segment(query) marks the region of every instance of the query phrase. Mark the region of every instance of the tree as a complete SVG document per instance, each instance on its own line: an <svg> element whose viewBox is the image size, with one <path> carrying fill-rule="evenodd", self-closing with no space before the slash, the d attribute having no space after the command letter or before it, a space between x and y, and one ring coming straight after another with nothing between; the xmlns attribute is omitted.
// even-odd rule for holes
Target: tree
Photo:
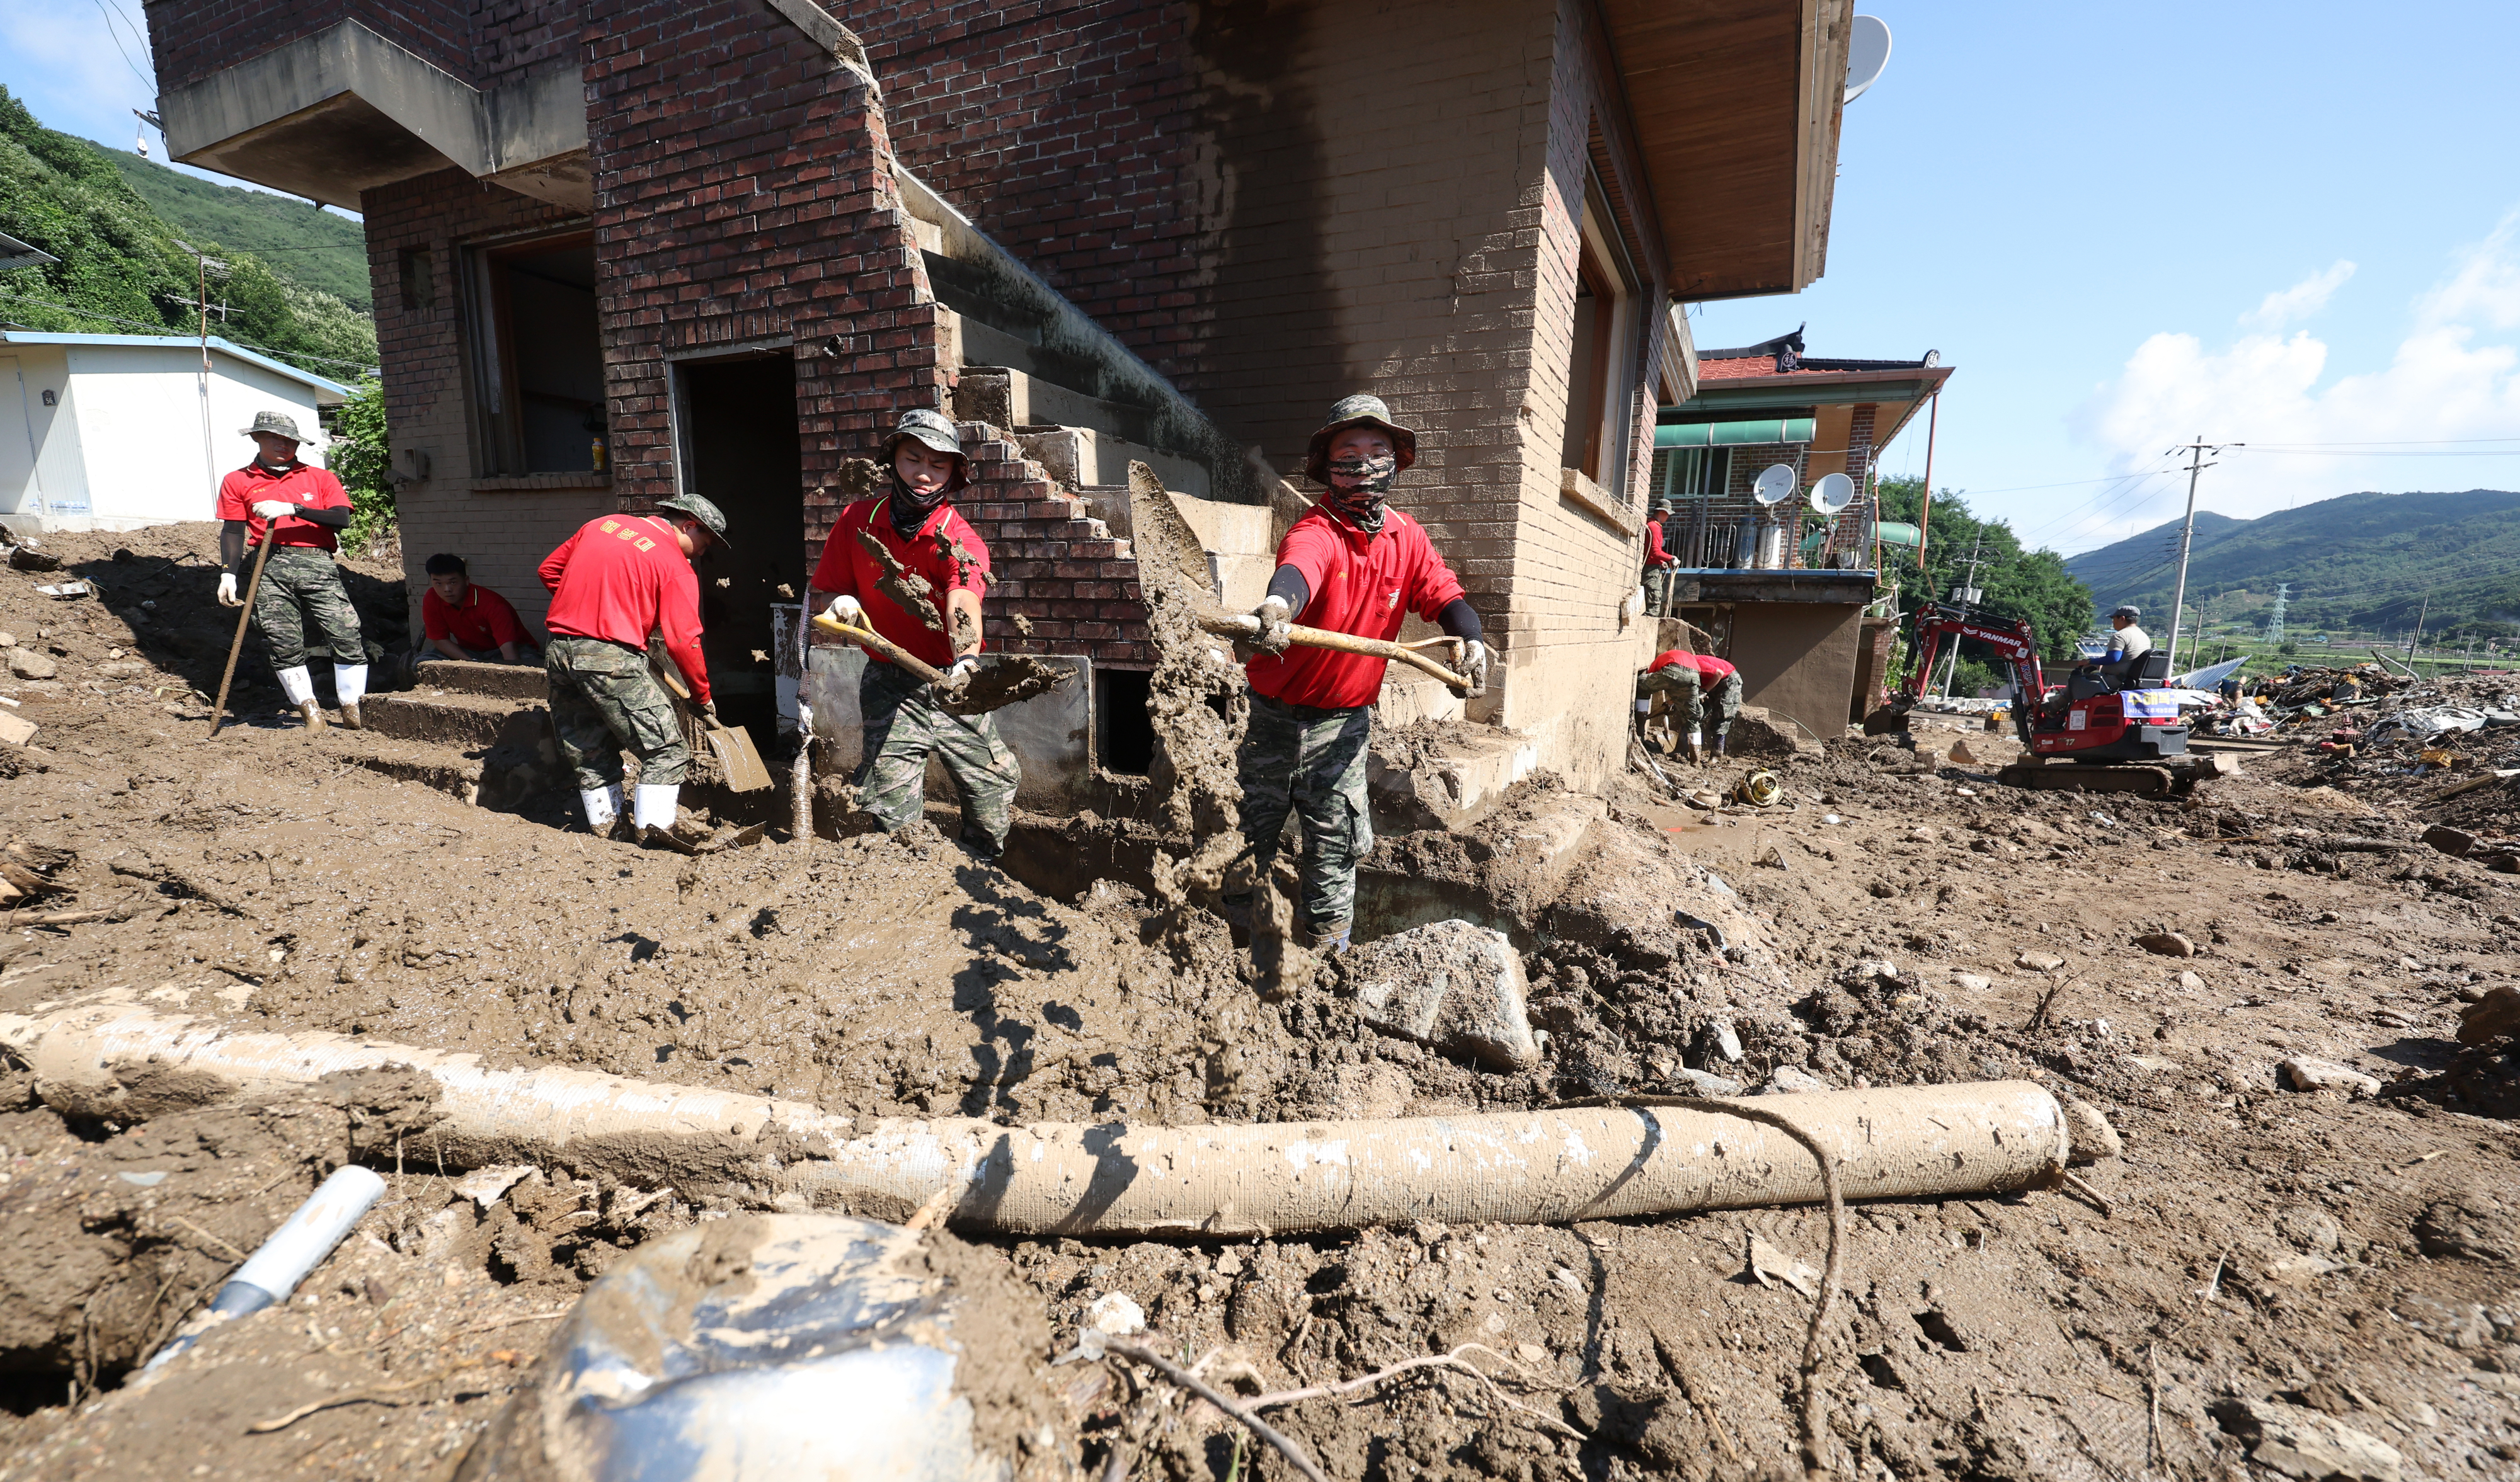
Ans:
<svg viewBox="0 0 2520 1482"><path fill-rule="evenodd" d="M2091 589L2065 570L2063 557L2049 550L2026 551L2006 521L1976 518L1958 492L1945 489L1933 494L1924 578L1919 580L1912 556L1904 564L1894 553L1885 578L1899 582L1898 606L1903 622L1925 601L1947 600L1950 590L1962 584L1972 544L1982 540L1976 584L1985 594L1979 609L2003 618L2029 620L2044 657L2051 662L2076 658L2075 642L2094 621ZM1915 523L1925 491L1921 477L1881 479L1879 491L1884 521ZM1993 657L1980 645L1964 640L1963 656L1983 661Z"/></svg>
<svg viewBox="0 0 2520 1482"><path fill-rule="evenodd" d="M382 382L373 376L361 380L335 416L335 439L328 455L328 466L351 497L353 516L340 541L345 554L359 557L395 530L397 515L393 488L389 476L390 451Z"/></svg>

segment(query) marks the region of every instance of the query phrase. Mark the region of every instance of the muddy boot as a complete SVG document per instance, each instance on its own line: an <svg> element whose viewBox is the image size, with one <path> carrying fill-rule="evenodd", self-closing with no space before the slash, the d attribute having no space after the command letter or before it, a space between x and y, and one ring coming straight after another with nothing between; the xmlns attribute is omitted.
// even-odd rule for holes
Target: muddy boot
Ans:
<svg viewBox="0 0 2520 1482"><path fill-rule="evenodd" d="M338 722L342 728L354 731L364 730L364 724L359 702L355 701L345 701L339 705L338 713Z"/></svg>
<svg viewBox="0 0 2520 1482"><path fill-rule="evenodd" d="M327 728L328 724L324 716L322 708L318 702L310 698L300 703L297 707L307 730L311 732L321 731Z"/></svg>
<svg viewBox="0 0 2520 1482"><path fill-rule="evenodd" d="M976 861L985 864L998 862L1003 853L1003 846L983 833L967 828L960 831L956 841L965 852Z"/></svg>

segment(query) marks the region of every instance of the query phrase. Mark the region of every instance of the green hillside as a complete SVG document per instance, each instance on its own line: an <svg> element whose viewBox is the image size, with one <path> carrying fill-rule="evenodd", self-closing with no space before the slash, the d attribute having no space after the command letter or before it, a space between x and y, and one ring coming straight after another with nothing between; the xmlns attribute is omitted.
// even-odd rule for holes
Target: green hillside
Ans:
<svg viewBox="0 0 2520 1482"><path fill-rule="evenodd" d="M2460 492L2347 495L2244 521L2199 511L2187 601L2208 606L2214 621L2261 621L2280 583L2290 583L2286 628L2300 633L2328 629L2393 634L2411 628L2429 601L2424 629L2451 638L2462 631L2491 635L2520 621L2520 492L2474 490ZM2166 617L2174 587L2178 522L2173 522L2071 559L2066 567L2091 587L2100 610L2130 601Z"/></svg>
<svg viewBox="0 0 2520 1482"><path fill-rule="evenodd" d="M227 276L212 281L210 298L229 310L226 320L212 319L214 334L346 383L377 362L374 321L338 297L276 272L258 256L207 233L192 238L171 225L132 189L107 152L92 143L44 128L7 89L0 87L0 229L61 259L57 263L0 274L0 322L61 333L195 334L196 260L176 245L179 237L228 263Z"/></svg>
<svg viewBox="0 0 2520 1482"><path fill-rule="evenodd" d="M276 274L302 287L330 293L363 313L372 312L371 287L362 225L296 199L203 180L127 152L106 152L124 181L166 221L198 245L203 238L265 260Z"/></svg>

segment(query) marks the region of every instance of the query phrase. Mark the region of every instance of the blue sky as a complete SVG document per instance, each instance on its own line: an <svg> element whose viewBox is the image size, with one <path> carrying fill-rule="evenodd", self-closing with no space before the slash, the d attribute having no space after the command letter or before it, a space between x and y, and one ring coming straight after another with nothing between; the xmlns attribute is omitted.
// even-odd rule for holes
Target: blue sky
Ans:
<svg viewBox="0 0 2520 1482"><path fill-rule="evenodd" d="M2507 63L2520 46L2520 4L2428 3L2421 7L2119 3L2084 6L1859 0L1892 27L1895 50L1882 79L1847 109L1826 275L1803 294L1706 305L1692 327L1701 347L1752 343L1806 322L1810 354L1907 358L1935 347L1956 371L1944 397L1934 475L2037 542L2078 551L2179 516L2185 475L2071 483L2166 468L2161 452L2195 435L2257 444L2204 472L2200 506L2242 517L2350 491L2520 487L2520 179ZM1887 456L1888 472L1922 472L1922 421ZM2310 444L2399 442L2393 457Z"/></svg>
<svg viewBox="0 0 2520 1482"><path fill-rule="evenodd" d="M1847 111L1826 275L1804 294L1704 305L1693 328L1701 347L1752 343L1806 321L1813 354L1906 358L1935 347L1956 371L1943 405L1935 476L2040 543L2081 550L2178 516L2185 488L2162 451L2192 436L2252 443L2205 473L2203 507L2244 516L2355 490L2520 488L2520 167L2506 69L2520 50L2520 4L2436 0L2417 9L2117 0L2104 6L1859 0L1892 26L1895 51L1882 80ZM129 109L153 103L135 0L0 4L0 78L48 124L127 149L137 129ZM1886 454L1888 472L1922 472L1922 422Z"/></svg>

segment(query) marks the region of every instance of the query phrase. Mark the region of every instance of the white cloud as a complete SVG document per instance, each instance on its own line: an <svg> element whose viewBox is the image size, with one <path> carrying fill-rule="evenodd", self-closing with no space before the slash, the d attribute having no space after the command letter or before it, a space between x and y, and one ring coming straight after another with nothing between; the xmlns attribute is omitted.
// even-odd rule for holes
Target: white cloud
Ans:
<svg viewBox="0 0 2520 1482"><path fill-rule="evenodd" d="M2240 317L2243 327L2266 332L2275 331L2315 315L2356 271L2357 264L2349 260L2340 260L2324 270L2311 274L2289 288L2268 293L2256 309Z"/></svg>
<svg viewBox="0 0 2520 1482"><path fill-rule="evenodd" d="M2281 325L2317 308L2353 270L2346 262L2271 294L2242 323L2259 327L2217 348L2193 334L2163 332L2148 337L2075 417L2078 434L2103 451L2115 472L2159 469L2172 462L2163 451L2200 434L2209 441L2242 442L2205 475L2200 507L2242 517L2357 491L2520 486L2520 457L2479 457L2480 445L2453 440L2520 437L2520 341L2505 332L2520 328L2520 208L2514 208L2486 240L2454 251L2447 278L2412 303L2407 331L2386 365L2336 373L2327 344L2304 329L2281 334ZM2047 538L2065 549L2082 549L2148 527L2177 513L2183 477L2147 480L2147 496L2101 506ZM2457 456L2376 456L2354 445L2410 444L2401 452Z"/></svg>

